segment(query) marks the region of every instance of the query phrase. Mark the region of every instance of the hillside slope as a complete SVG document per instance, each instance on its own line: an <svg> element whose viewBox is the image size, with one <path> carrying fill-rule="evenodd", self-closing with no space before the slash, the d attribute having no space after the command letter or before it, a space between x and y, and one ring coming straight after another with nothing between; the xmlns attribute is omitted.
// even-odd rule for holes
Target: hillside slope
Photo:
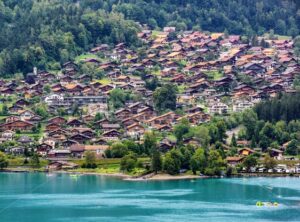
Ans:
<svg viewBox="0 0 300 222"><path fill-rule="evenodd" d="M244 34L250 36L256 34L262 34L272 29L278 34L295 36L299 34L300 26L300 12L296 10L295 4L282 0L172 0L57 0L0 0L0 76L7 76L19 72L25 73L31 71L33 67L52 69L82 53L96 44L101 43L115 44L123 41L129 45L135 46L139 43L136 34L140 27L135 23L146 24L153 29L158 29L168 26L174 26L179 30L201 29L205 31L220 32L227 31L233 34Z"/></svg>

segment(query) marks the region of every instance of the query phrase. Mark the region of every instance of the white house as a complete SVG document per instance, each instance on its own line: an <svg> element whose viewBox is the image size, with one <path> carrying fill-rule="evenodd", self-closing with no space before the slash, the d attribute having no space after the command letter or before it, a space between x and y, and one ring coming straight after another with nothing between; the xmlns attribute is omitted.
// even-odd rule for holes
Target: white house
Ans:
<svg viewBox="0 0 300 222"><path fill-rule="evenodd" d="M233 108L233 112L241 112L254 106L254 103L250 102L246 100L241 100L239 101L234 101Z"/></svg>
<svg viewBox="0 0 300 222"><path fill-rule="evenodd" d="M221 102L218 102L211 104L208 109L210 114L223 114L228 113L229 109L228 105L225 104Z"/></svg>

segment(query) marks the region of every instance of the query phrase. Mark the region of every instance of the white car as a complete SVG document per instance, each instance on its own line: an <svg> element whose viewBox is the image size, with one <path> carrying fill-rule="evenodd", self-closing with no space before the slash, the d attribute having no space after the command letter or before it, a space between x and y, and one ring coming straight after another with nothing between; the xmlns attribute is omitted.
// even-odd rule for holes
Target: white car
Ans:
<svg viewBox="0 0 300 222"><path fill-rule="evenodd" d="M251 173L255 173L256 172L256 168L255 167L251 167L250 170Z"/></svg>
<svg viewBox="0 0 300 222"><path fill-rule="evenodd" d="M276 171L278 173L284 173L284 170L280 168L277 168Z"/></svg>
<svg viewBox="0 0 300 222"><path fill-rule="evenodd" d="M264 168L260 168L259 167L258 172L261 173L265 172L266 169Z"/></svg>

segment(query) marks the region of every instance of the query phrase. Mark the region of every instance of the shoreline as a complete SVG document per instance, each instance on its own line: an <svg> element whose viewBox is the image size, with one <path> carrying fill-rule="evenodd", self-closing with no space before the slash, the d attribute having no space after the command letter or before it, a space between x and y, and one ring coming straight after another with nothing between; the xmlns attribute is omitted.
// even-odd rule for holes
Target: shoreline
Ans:
<svg viewBox="0 0 300 222"><path fill-rule="evenodd" d="M43 170L45 171L34 169L25 169L11 168L9 169L5 169L1 171L0 172L7 173L50 173L59 174L88 175L105 176L118 178L122 179L126 181L159 181L178 180L197 179L214 178L212 177L207 176L189 175L177 175L175 176L167 174L158 174L151 176L147 175L141 176L135 176L127 175L123 173L111 173L113 174L107 173L88 172L70 171L61 170L59 171L49 171Z"/></svg>
<svg viewBox="0 0 300 222"><path fill-rule="evenodd" d="M25 169L13 168L9 168L7 169L3 169L0 173L45 173L52 174L50 173L59 174L68 174L85 175L89 175L108 176L112 177L127 178L132 176L121 173L111 173L113 174L107 173L88 172L71 171L61 170L56 171L52 171L33 169Z"/></svg>
<svg viewBox="0 0 300 222"><path fill-rule="evenodd" d="M145 176L134 178L128 178L124 180L131 181L163 181L180 180L197 179L202 179L211 178L207 176L189 175L177 175L175 176L167 174L157 174L150 177Z"/></svg>
<svg viewBox="0 0 300 222"><path fill-rule="evenodd" d="M137 181L135 182L142 181L169 181L199 179L210 179L233 178L240 178L263 177L267 177L265 178L272 177L299 177L300 179L300 174L292 174L294 175L286 174L282 174L250 173L244 173L236 175L233 175L229 177L211 176L189 175L171 175L163 173L155 174L151 174L140 176L135 176L127 175L123 173L104 173L90 172L68 171L64 170L56 171L50 171L35 169L24 169L14 168L5 169L0 171L0 173L47 173L77 175L87 175L104 176L117 178L121 179L125 181Z"/></svg>

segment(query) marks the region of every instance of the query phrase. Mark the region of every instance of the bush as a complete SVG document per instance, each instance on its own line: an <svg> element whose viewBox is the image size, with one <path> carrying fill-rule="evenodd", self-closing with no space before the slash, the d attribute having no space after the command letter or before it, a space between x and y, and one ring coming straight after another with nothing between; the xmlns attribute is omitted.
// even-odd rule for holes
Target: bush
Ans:
<svg viewBox="0 0 300 222"><path fill-rule="evenodd" d="M88 163L87 165L86 163L86 168L94 169L97 168L97 164L95 163Z"/></svg>
<svg viewBox="0 0 300 222"><path fill-rule="evenodd" d="M23 164L25 165L29 163L28 159L26 158L25 157Z"/></svg>
<svg viewBox="0 0 300 222"><path fill-rule="evenodd" d="M8 166L8 162L5 154L1 152L0 153L0 169L3 169L7 167Z"/></svg>
<svg viewBox="0 0 300 222"><path fill-rule="evenodd" d="M125 156L128 152L128 150L127 146L122 143L115 143L115 145L114 143L110 149L109 148L110 152L110 156L113 158L121 158ZM108 152L105 154L109 154Z"/></svg>
<svg viewBox="0 0 300 222"><path fill-rule="evenodd" d="M234 168L230 166L228 168L227 166L226 172L226 176L229 177L232 175L233 175L234 171Z"/></svg>
<svg viewBox="0 0 300 222"><path fill-rule="evenodd" d="M85 163L83 164L82 165L83 168L88 168L92 169L97 168L96 159L96 154L94 152L88 151L85 154Z"/></svg>
<svg viewBox="0 0 300 222"><path fill-rule="evenodd" d="M132 153L130 153L122 158L121 161L120 166L120 170L127 171L127 172L131 172L137 165L137 158L136 154L135 154L131 152Z"/></svg>
<svg viewBox="0 0 300 222"><path fill-rule="evenodd" d="M215 170L211 168L207 168L204 170L204 174L208 176L212 176L215 175Z"/></svg>

